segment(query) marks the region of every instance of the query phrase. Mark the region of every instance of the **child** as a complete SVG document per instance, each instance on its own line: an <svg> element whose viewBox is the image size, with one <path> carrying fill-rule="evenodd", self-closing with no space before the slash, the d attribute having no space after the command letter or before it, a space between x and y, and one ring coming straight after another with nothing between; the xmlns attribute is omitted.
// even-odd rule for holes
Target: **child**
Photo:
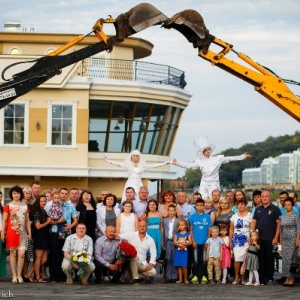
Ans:
<svg viewBox="0 0 300 300"><path fill-rule="evenodd" d="M255 279L255 283L253 284L254 286L258 286L260 285L258 271L259 267L258 254L258 250L260 249L259 240L259 233L256 231L252 231L250 234L249 243L249 247L247 252L246 263L246 270L249 270L249 281L245 284L248 285L252 285L252 283L253 275L254 273Z"/></svg>
<svg viewBox="0 0 300 300"><path fill-rule="evenodd" d="M174 246L173 242L178 222L178 220L176 217L176 209L175 205L171 204L170 204L168 208L168 215L163 221L163 229L164 235L163 233L164 238L163 247L166 251L166 258L167 262L166 267L166 278L167 282L176 282L177 278L177 272L173 262L174 262Z"/></svg>
<svg viewBox="0 0 300 300"><path fill-rule="evenodd" d="M208 198L204 200L204 212L210 215L212 223L213 224L215 223L216 215L216 211L215 213L216 209L212 206L212 200L209 198Z"/></svg>
<svg viewBox="0 0 300 300"><path fill-rule="evenodd" d="M231 255L229 245L228 228L224 225L220 227L220 237L223 241L222 248L222 258L220 266L222 271L222 279L221 283L226 285L228 270L230 268L231 262Z"/></svg>
<svg viewBox="0 0 300 300"><path fill-rule="evenodd" d="M204 255L205 248L205 243L207 239L210 235L210 229L212 225L210 216L204 212L204 199L196 199L196 212L189 217L190 230L192 238L192 244L194 249L193 258L193 266L192 268L193 276L190 283L199 283L199 279L203 283L207 283Z"/></svg>
<svg viewBox="0 0 300 300"><path fill-rule="evenodd" d="M190 232L187 231L188 227L187 221L185 220L180 220L177 225L176 232L173 242L175 246L174 265L177 269L178 275L178 281L175 283L189 283L188 278L187 265L188 267L188 255L187 246L191 245L192 243Z"/></svg>
<svg viewBox="0 0 300 300"><path fill-rule="evenodd" d="M222 283L221 282L220 280L221 274L220 262L222 261L222 246L223 242L221 238L219 236L219 228L218 226L214 226L211 231L212 233L212 237L207 240L206 243L207 247L206 251L206 259L208 262L207 268L209 281L209 284L216 284L213 280L213 269L214 267L216 282L218 284Z"/></svg>
<svg viewBox="0 0 300 300"><path fill-rule="evenodd" d="M49 210L49 212L48 214L52 221L58 221L64 214L64 210L60 202L60 197L59 193L54 193L53 196L52 204ZM55 226L56 226L59 237L59 239L64 239L65 237L65 232L63 231L64 223L59 223L55 225L53 225L52 224L52 228Z"/></svg>

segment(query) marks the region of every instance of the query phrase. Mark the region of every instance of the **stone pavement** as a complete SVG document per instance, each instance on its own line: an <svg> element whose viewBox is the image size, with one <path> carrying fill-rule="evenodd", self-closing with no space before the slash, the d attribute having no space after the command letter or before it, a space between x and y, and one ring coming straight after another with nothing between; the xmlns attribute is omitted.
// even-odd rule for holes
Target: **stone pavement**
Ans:
<svg viewBox="0 0 300 300"><path fill-rule="evenodd" d="M11 283L10 272L7 276L0 278L0 298L27 299L50 299L54 300L59 299L98 299L117 300L115 299L128 300L136 299L143 300L150 300L172 299L176 300L209 299L220 299L224 300L229 299L253 299L257 300L264 299L285 299L283 300L291 299L295 300L300 298L300 283L296 283L295 287L285 287L277 284L270 286L257 286L259 287L227 284L218 285L188 284L165 284L160 282L160 275L158 275L157 282L153 283L142 284L135 286L128 283L124 284L114 284L106 283L98 285L91 283L86 286L76 283L72 285L67 285L63 283L33 283L15 284ZM277 278L281 274L276 274Z"/></svg>

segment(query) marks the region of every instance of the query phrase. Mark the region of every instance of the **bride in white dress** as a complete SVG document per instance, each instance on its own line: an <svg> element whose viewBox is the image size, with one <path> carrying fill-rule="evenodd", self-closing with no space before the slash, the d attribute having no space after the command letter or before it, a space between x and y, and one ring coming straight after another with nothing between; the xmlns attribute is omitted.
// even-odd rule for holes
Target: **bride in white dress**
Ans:
<svg viewBox="0 0 300 300"><path fill-rule="evenodd" d="M143 187L142 180L142 176L143 172L149 169L157 168L166 165L170 163L170 161L168 161L161 163L147 165L145 161L143 159L140 152L141 151L135 150L130 153L130 154L124 163L116 162L108 159L106 155L103 156L104 161L111 164L124 168L128 173L128 178L125 184L125 185L122 197L122 201L123 203L126 199L125 194L126 187L130 187L134 188L135 192L135 199L138 199L138 195L139 189L142 185Z"/></svg>

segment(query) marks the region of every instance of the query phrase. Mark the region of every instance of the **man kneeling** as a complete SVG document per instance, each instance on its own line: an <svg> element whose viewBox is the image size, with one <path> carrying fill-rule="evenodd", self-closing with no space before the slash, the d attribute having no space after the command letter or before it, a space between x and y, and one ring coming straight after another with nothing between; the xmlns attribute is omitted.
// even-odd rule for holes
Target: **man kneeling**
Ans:
<svg viewBox="0 0 300 300"><path fill-rule="evenodd" d="M91 273L94 271L95 267L94 263L92 261L88 263L81 267L72 260L72 256L77 252L82 251L88 253L92 256L93 254L93 243L92 238L86 235L86 226L83 224L78 224L76 228L76 233L69 236L66 239L63 247L64 257L62 264L62 271L66 274L67 278L66 284L73 284L72 275L73 270L77 271L82 268L83 274L79 277L84 285L88 284L88 279Z"/></svg>
<svg viewBox="0 0 300 300"><path fill-rule="evenodd" d="M146 233L147 227L145 220L138 223L138 229L136 232L132 232L121 234L119 234L120 238L126 240L136 248L137 252L137 257L131 260L130 266L133 277L133 283L137 285L141 278L146 277L152 277L156 275L156 271L155 267L156 261L156 255L157 255L155 243L153 239ZM150 250L150 259L148 264L147 260L147 254Z"/></svg>

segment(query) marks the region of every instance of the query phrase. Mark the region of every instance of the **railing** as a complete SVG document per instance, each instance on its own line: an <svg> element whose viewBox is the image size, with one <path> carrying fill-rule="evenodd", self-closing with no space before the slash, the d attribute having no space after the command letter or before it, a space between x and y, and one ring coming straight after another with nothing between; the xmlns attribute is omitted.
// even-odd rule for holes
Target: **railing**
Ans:
<svg viewBox="0 0 300 300"><path fill-rule="evenodd" d="M132 80L142 82L146 82L158 84L170 85L182 88L183 89L186 85L184 72L178 69L166 65L150 63L146 62L115 59L93 58L88 58L81 62L77 70L77 75L82 76L86 76L96 78L126 80Z"/></svg>

